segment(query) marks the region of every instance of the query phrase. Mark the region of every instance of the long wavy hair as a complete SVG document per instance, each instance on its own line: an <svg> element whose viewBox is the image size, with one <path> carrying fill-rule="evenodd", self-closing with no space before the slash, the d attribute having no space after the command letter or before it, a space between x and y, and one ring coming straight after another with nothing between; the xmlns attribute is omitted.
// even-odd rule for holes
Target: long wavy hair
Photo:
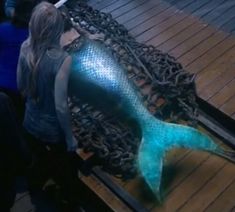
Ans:
<svg viewBox="0 0 235 212"><path fill-rule="evenodd" d="M39 71L39 65L43 57L48 49L53 48L60 48L60 38L63 32L64 28L64 21L62 16L59 10L54 7L54 5L47 2L42 2L35 7L31 16L29 24L29 35L28 40L29 46L29 50L27 53L27 62L29 66L30 70L28 90L31 96L35 99L37 98L37 94L36 90L37 84L37 76Z"/></svg>

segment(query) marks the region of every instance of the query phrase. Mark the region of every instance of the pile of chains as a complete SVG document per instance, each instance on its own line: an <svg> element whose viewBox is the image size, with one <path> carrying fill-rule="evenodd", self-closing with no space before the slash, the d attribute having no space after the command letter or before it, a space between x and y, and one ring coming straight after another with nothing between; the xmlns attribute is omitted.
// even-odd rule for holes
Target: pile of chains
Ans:
<svg viewBox="0 0 235 212"><path fill-rule="evenodd" d="M72 97L69 104L71 111L73 123L73 132L76 137L82 146L81 146L85 152L94 152L99 160L98 163L102 166L104 170L118 177L127 179L135 176L137 171L135 163L140 139L131 127L119 120L118 116L100 111L90 105L87 104L74 97Z"/></svg>
<svg viewBox="0 0 235 212"><path fill-rule="evenodd" d="M142 97L145 104L149 111L158 118L164 120L171 122L176 122L180 120L186 120L189 125L196 126L197 107L194 76L185 71L179 63L171 56L160 51L153 46L149 46L139 43L128 33L127 29L112 18L111 14L107 14L94 9L85 3L77 1L69 1L66 5L69 11L70 18L81 27L92 34L100 33L104 35L103 43L112 52L114 56L124 68L127 72L129 79L133 81ZM122 122L114 115L102 112L74 97L70 97L70 108L72 112L72 118L77 139L81 142L84 150L93 151L101 160L104 169L116 175L126 178L136 174L136 160L138 148L140 140L133 128ZM73 42L68 50L71 52L76 50L76 42Z"/></svg>

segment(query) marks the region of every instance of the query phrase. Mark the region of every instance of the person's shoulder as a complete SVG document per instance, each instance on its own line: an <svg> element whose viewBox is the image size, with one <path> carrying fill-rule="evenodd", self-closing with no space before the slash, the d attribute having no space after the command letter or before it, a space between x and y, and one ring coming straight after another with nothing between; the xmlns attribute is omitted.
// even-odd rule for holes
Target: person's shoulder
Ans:
<svg viewBox="0 0 235 212"><path fill-rule="evenodd" d="M21 48L25 48L29 47L29 40L27 38L26 40L22 42L21 47Z"/></svg>
<svg viewBox="0 0 235 212"><path fill-rule="evenodd" d="M23 42L21 45L21 49L20 47L21 54L26 54L28 50L29 46L29 42L28 39L24 41Z"/></svg>

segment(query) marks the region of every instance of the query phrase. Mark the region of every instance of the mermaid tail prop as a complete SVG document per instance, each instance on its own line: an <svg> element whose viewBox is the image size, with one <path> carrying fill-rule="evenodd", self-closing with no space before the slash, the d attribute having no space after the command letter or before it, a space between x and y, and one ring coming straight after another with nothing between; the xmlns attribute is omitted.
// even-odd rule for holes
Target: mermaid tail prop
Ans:
<svg viewBox="0 0 235 212"><path fill-rule="evenodd" d="M78 97L82 92L86 93L84 98L88 101L92 99L96 95L103 103L106 96L115 100L116 105L122 105L122 111L137 122L141 129L142 133L142 141L140 145L138 156L138 163L140 171L147 183L154 192L159 200L161 200L160 190L163 165L163 162L166 152L174 148L188 148L198 150L208 151L234 161L234 152L228 153L222 149L207 136L195 129L186 126L167 123L159 120L152 116L146 108L122 68L113 57L103 46L85 39L78 52L73 53L72 73L70 85ZM98 95L93 93L99 91ZM105 94L101 99L101 95Z"/></svg>
<svg viewBox="0 0 235 212"><path fill-rule="evenodd" d="M154 193L160 202L162 201L161 192L161 179L164 159L166 152L174 148L185 148L194 150L198 150L207 151L211 153L215 154L233 162L235 162L235 152L225 150L215 143L211 138L197 130L193 128L186 126L167 123L152 118L144 124L143 128L142 141L139 149L138 160L139 169L141 173L148 185Z"/></svg>

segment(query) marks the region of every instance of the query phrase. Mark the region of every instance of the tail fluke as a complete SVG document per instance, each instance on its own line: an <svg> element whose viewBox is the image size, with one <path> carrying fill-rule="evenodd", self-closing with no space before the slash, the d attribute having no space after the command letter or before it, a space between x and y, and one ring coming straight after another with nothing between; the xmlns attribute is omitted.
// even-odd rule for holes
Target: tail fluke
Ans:
<svg viewBox="0 0 235 212"><path fill-rule="evenodd" d="M181 125L171 124L154 119L150 118L142 127L142 141L139 149L138 160L139 169L142 175L149 186L155 194L160 202L162 201L161 192L161 181L163 166L164 158L167 151L174 148L187 148L189 149L207 151L216 154L235 163L235 152L231 151L227 151L222 148L217 144L208 136L193 128Z"/></svg>
<svg viewBox="0 0 235 212"><path fill-rule="evenodd" d="M151 144L143 139L140 146L139 150L138 159L138 163L141 174L144 178L146 182L156 196L159 202L162 202L162 198L160 188L161 190L161 182L163 166L164 152L163 150L159 148L159 146L152 144Z"/></svg>

